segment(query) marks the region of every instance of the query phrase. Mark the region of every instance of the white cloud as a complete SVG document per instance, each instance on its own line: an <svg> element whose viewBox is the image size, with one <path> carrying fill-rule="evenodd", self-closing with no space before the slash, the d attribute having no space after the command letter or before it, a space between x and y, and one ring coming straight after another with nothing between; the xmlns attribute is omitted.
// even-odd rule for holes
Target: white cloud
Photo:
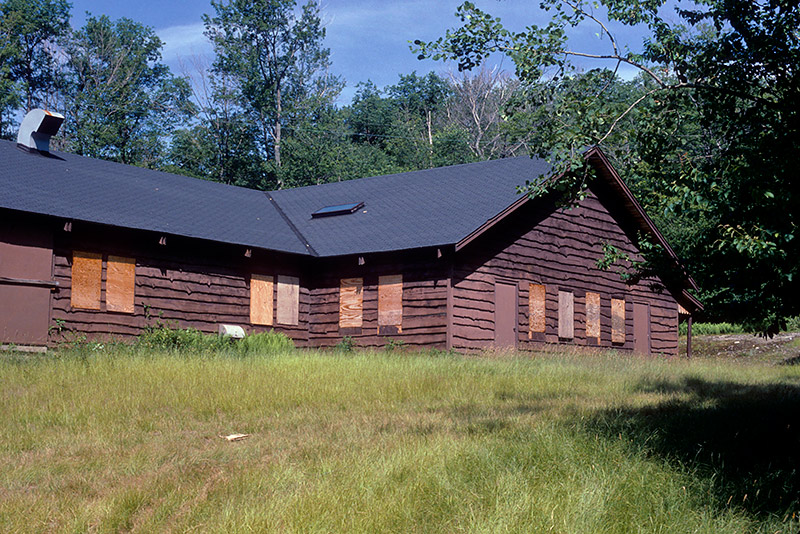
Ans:
<svg viewBox="0 0 800 534"><path fill-rule="evenodd" d="M164 46L162 50L163 61L172 67L195 56L201 56L213 54L213 47L204 34L204 26L201 22L196 24L177 25L155 30L160 39L164 42Z"/></svg>

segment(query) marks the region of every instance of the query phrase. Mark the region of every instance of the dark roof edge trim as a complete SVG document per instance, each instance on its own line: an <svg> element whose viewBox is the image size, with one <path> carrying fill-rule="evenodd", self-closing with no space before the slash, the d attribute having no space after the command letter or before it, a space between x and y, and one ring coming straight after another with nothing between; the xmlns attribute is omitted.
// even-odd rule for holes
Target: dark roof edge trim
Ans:
<svg viewBox="0 0 800 534"><path fill-rule="evenodd" d="M524 195L499 213L490 219L488 219L485 223L455 244L455 251L459 251L494 226L499 223L514 212L529 200L528 195Z"/></svg>
<svg viewBox="0 0 800 534"><path fill-rule="evenodd" d="M264 193L282 218L291 229L298 239L304 244L310 255L317 257L320 256L313 247L285 213L277 202L268 191Z"/></svg>
<svg viewBox="0 0 800 534"><path fill-rule="evenodd" d="M597 147L592 147L587 151L585 156L587 161L598 160L601 165L608 172L614 183L621 191L627 200L635 210L635 215L640 217L645 224L645 229L654 236L658 243L662 246L673 261L683 274L691 289L698 290L698 286L691 276L687 273L685 268L677 255L664 237L636 199L631 191L611 164L604 153Z"/></svg>
<svg viewBox="0 0 800 534"><path fill-rule="evenodd" d="M686 290L681 291L681 298L684 299L680 304L688 311L690 311L690 313L698 311L703 311L704 307L700 301ZM685 306L688 302L689 306Z"/></svg>
<svg viewBox="0 0 800 534"><path fill-rule="evenodd" d="M585 152L585 159L598 165L607 171L604 175L611 180L623 195L634 211L633 215L640 218L644 223L646 231L652 234L683 274L686 282L691 289L698 290L698 286L685 269L677 255L634 196L605 155L598 147L592 147ZM455 250L458 251L500 222L531 199L526 195L516 201L455 244ZM703 309L702 305L696 298L683 291L695 309Z"/></svg>
<svg viewBox="0 0 800 534"><path fill-rule="evenodd" d="M150 234L185 239L197 240L203 242L212 243L235 247L242 247L260 250L264 250L302 257L308 255L304 253L265 247L262 245L244 242L225 241L217 239L184 233L178 233L172 230L166 229L156 229L137 226L123 226L101 221L90 219L76 219L64 215L30 211L0 206L0 211L7 211L47 218L64 222L68 221L73 222L77 221L83 224L94 225L105 228L143 232Z"/></svg>

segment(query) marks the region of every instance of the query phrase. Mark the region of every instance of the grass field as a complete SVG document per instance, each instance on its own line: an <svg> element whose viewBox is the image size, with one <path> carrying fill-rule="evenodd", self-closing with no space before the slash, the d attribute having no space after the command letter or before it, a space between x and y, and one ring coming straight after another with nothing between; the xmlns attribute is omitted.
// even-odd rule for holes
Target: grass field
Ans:
<svg viewBox="0 0 800 534"><path fill-rule="evenodd" d="M111 352L38 356L0 355L0 532L556 532L560 533L685 532L796 533L800 528L800 367L635 359L614 354L467 357L394 353L352 353L284 352L273 356ZM218 436L238 432L252 435L243 441L228 442Z"/></svg>

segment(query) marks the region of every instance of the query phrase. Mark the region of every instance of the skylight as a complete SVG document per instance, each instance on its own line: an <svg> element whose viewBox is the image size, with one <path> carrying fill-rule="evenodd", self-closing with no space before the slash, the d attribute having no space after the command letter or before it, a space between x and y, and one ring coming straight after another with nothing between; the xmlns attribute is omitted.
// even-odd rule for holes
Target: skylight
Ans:
<svg viewBox="0 0 800 534"><path fill-rule="evenodd" d="M364 206L364 202L363 202L326 206L312 213L312 218L317 218L340 215L353 213Z"/></svg>

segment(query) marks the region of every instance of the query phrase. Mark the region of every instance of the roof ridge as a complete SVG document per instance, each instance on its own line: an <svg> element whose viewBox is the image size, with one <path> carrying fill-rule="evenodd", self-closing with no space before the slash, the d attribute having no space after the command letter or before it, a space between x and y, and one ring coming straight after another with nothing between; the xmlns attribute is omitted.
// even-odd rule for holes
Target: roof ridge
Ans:
<svg viewBox="0 0 800 534"><path fill-rule="evenodd" d="M318 257L319 255L314 248L298 228L293 223L270 193L271 192L264 192L276 210L283 219L298 238L305 246L309 253L313 256Z"/></svg>

